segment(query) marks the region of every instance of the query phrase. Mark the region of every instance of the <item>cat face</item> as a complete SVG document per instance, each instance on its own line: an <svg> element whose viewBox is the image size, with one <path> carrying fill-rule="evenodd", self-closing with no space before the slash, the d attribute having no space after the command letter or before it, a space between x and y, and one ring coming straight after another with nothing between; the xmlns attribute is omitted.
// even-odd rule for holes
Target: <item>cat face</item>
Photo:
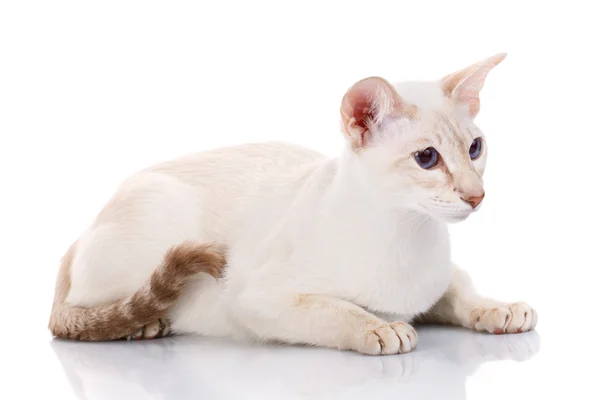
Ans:
<svg viewBox="0 0 600 400"><path fill-rule="evenodd" d="M505 54L500 54L450 75L437 82L412 82L393 86L381 78L368 78L355 84L344 97L341 110L343 125L355 157L368 174L369 179L394 207L402 207L416 210L448 223L461 221L480 208L485 195L482 178L487 158L487 144L483 134L473 121L479 110L479 92L489 71L505 58Z"/></svg>

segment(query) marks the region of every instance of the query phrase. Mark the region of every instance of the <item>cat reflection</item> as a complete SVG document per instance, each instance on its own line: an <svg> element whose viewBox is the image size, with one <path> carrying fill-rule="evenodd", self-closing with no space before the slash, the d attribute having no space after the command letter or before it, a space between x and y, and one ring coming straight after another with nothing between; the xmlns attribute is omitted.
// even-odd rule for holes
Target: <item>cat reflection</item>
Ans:
<svg viewBox="0 0 600 400"><path fill-rule="evenodd" d="M327 399L364 399L395 395L405 399L466 399L465 383L468 376L474 373L482 363L500 360L526 361L537 353L540 345L539 335L534 331L518 335L487 335L454 328L428 328L419 329L420 341L416 352L401 355L374 357L327 349L268 345L242 345L223 340L193 337L178 337L136 342L85 343L54 340L50 343L63 367L76 396L85 400L106 399L282 399L304 398Z"/></svg>

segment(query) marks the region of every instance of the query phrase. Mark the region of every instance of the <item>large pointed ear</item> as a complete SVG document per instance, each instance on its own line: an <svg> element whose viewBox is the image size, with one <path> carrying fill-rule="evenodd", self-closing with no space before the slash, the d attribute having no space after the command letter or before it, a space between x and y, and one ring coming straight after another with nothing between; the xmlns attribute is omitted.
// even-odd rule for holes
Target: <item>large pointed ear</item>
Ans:
<svg viewBox="0 0 600 400"><path fill-rule="evenodd" d="M357 82L348 90L343 99L340 110L344 129L348 136L353 148L362 148L372 139L373 133L377 128L381 126L385 118L389 116L399 117L404 116L411 118L416 114L416 106L405 104L391 84L383 78L377 77L370 77Z"/></svg>
<svg viewBox="0 0 600 400"><path fill-rule="evenodd" d="M466 107L470 116L473 118L478 114L480 106L479 94L483 87L488 73L506 57L507 53L500 53L494 56L447 76L442 79L442 87L444 94L454 100L458 105Z"/></svg>

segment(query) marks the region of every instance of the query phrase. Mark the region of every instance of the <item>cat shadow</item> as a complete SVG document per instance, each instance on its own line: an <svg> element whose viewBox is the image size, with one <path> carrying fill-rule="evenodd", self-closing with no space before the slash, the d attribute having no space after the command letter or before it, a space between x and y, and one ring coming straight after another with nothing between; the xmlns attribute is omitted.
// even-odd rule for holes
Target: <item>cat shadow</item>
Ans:
<svg viewBox="0 0 600 400"><path fill-rule="evenodd" d="M328 349L294 346L260 345L245 345L219 339L181 336L150 341L94 343L73 342L56 339L51 341L52 348L59 359L76 396L82 399L203 399L287 399L291 398L346 399L382 398L389 395L400 395L404 399L466 399L465 383L467 378L483 363L501 360L526 361L539 351L540 339L535 331L516 335L487 335L449 327L424 327L419 329L420 341L415 352L395 356L373 357Z"/></svg>

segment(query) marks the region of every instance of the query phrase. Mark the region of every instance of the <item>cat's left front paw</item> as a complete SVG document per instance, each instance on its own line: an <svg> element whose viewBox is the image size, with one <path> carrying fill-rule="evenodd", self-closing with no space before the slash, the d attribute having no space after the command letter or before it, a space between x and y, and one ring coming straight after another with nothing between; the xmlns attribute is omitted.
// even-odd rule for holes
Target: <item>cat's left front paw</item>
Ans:
<svg viewBox="0 0 600 400"><path fill-rule="evenodd" d="M534 329L537 323L537 314L535 310L525 303L519 302L510 304L505 307L488 308L480 307L475 307L469 312L470 327L475 330L497 334L512 333L519 333L528 331Z"/></svg>

